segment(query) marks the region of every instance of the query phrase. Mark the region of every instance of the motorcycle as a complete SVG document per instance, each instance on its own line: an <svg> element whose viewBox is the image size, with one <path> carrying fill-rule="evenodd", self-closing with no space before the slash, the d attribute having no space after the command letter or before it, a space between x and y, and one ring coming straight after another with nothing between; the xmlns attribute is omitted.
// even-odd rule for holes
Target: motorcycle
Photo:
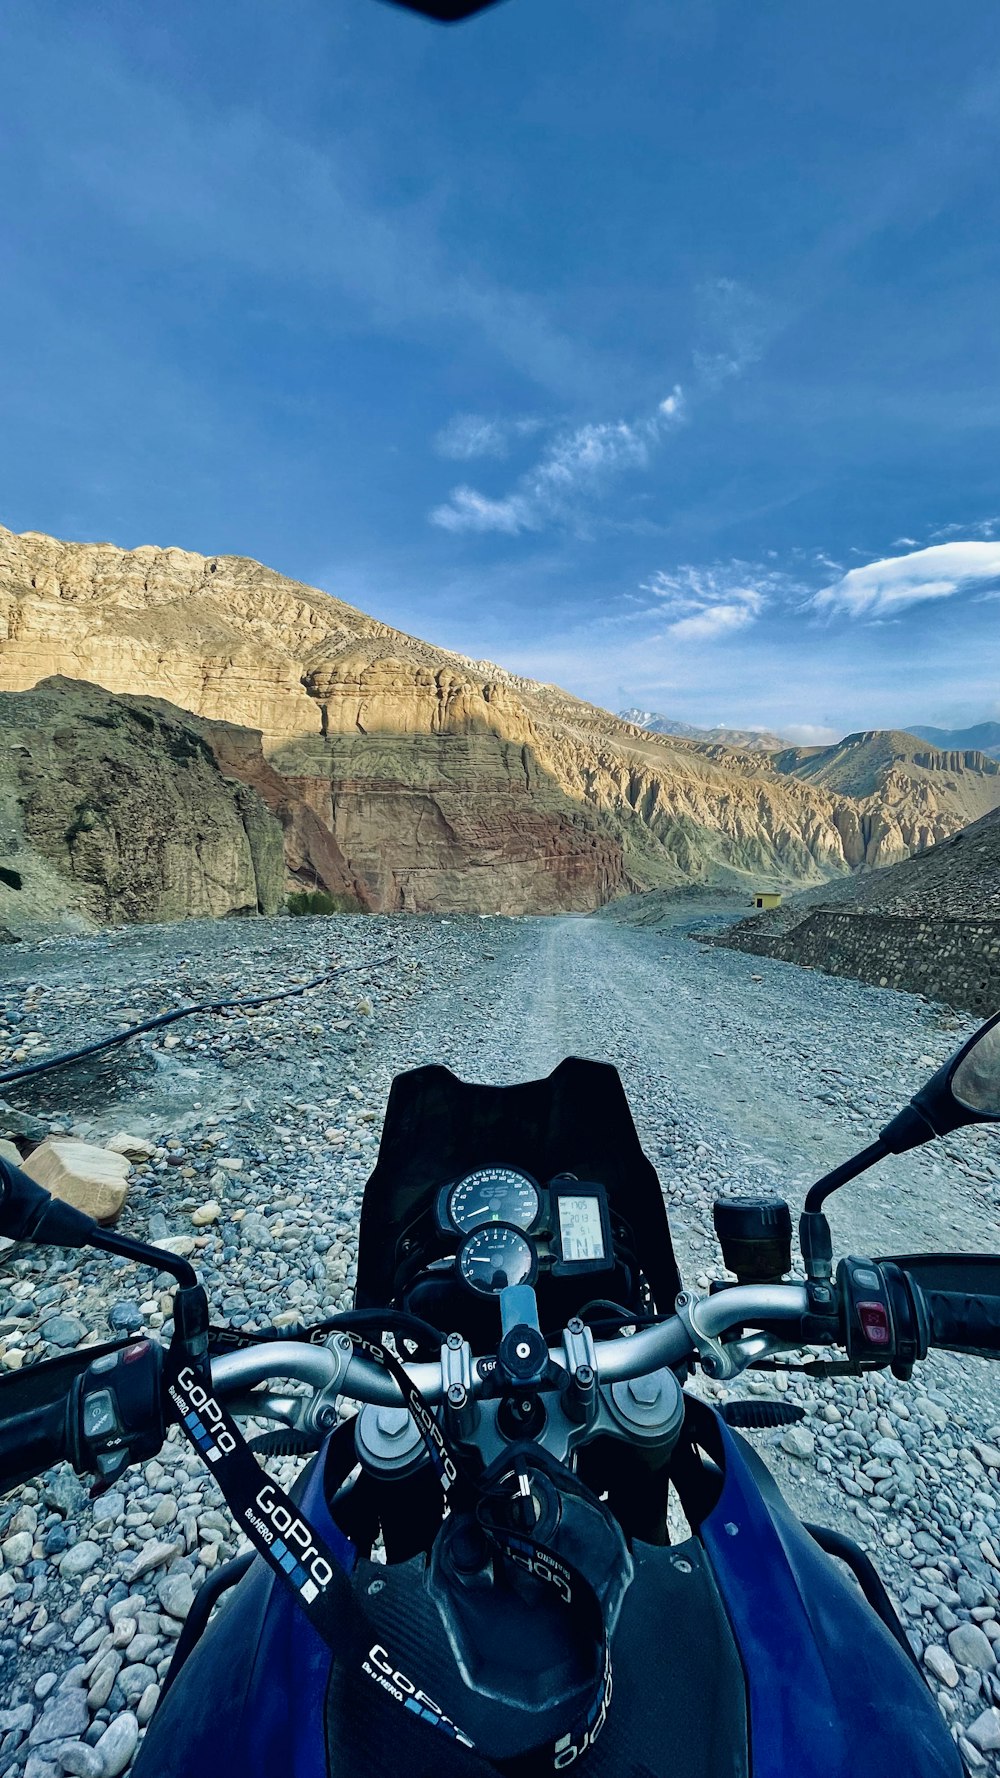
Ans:
<svg viewBox="0 0 1000 1778"><path fill-rule="evenodd" d="M422 1067L393 1081L376 1165L363 1196L354 1309L315 1327L246 1334L210 1325L206 1295L188 1261L97 1225L0 1161L0 1233L19 1241L101 1248L176 1278L170 1344L132 1335L0 1378L0 1486L8 1488L66 1460L100 1489L157 1452L176 1424L213 1475L250 1548L202 1580L134 1767L137 1778L193 1778L225 1768L253 1778L528 1776L580 1767L600 1778L848 1778L889 1764L913 1778L953 1778L963 1766L875 1566L849 1537L797 1519L743 1433L801 1416L787 1400L706 1402L684 1387L695 1367L724 1383L751 1369L795 1368L818 1379L885 1369L906 1380L930 1349L1000 1356L1000 1255L833 1256L828 1196L879 1160L967 1124L1000 1121L1000 1014L967 1042L866 1149L810 1188L798 1227L804 1277L792 1278L792 1214L782 1200L719 1198L713 1217L727 1273L702 1297L681 1288L660 1183L638 1140L619 1075L604 1063L569 1058L545 1080L498 1088L463 1083L442 1066ZM275 1453L309 1458L289 1494L261 1466ZM247 1419L270 1428L247 1442Z"/></svg>

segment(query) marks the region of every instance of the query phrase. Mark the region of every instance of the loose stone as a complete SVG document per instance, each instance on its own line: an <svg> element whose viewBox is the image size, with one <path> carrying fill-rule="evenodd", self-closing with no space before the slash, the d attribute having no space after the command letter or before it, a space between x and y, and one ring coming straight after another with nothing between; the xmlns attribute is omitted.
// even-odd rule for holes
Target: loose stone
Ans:
<svg viewBox="0 0 1000 1778"><path fill-rule="evenodd" d="M948 1643L951 1654L959 1666L969 1667L984 1673L991 1672L995 1665L995 1658L990 1641L978 1626L970 1623L961 1625L949 1634Z"/></svg>
<svg viewBox="0 0 1000 1778"><path fill-rule="evenodd" d="M135 1715L130 1711L124 1711L112 1721L96 1743L95 1750L102 1760L104 1778L118 1778L133 1757L138 1741L138 1723Z"/></svg>

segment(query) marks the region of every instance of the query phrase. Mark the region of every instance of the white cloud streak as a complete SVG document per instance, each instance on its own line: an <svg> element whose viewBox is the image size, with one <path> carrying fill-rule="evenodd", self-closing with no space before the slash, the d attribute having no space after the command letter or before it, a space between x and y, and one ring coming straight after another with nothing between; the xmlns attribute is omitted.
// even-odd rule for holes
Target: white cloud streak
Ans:
<svg viewBox="0 0 1000 1778"><path fill-rule="evenodd" d="M471 460L482 457L505 458L509 453L512 441L538 432L545 424L542 420L529 416L513 419L495 418L469 413L461 413L454 416L436 435L433 441L434 447L439 455L456 460Z"/></svg>
<svg viewBox="0 0 1000 1778"><path fill-rule="evenodd" d="M692 360L699 383L708 393L714 393L727 382L740 376L762 357L779 324L779 317L747 286L729 277L723 277L701 284L697 292L701 306L704 343L693 351Z"/></svg>
<svg viewBox="0 0 1000 1778"><path fill-rule="evenodd" d="M645 469L667 433L685 419L684 394L678 384L658 405L654 413L633 422L622 421L589 423L557 434L534 465L507 496L495 500L466 485L453 490L448 501L430 512L431 523L453 532L492 530L507 534L537 530L550 520L568 522L583 497L598 498L609 481L629 471Z"/></svg>
<svg viewBox="0 0 1000 1778"><path fill-rule="evenodd" d="M736 562L712 568L682 567L671 573L658 571L639 588L654 597L655 605L646 609L643 615L664 614L670 619L663 632L679 642L710 642L722 639L751 625L761 615L783 578L772 570L755 570L745 563Z"/></svg>
<svg viewBox="0 0 1000 1778"><path fill-rule="evenodd" d="M896 615L908 607L921 602L950 597L972 589L983 589L1000 580L1000 543L956 541L925 548L903 556L885 558L848 571L839 580L817 593L813 602L816 609L870 619Z"/></svg>

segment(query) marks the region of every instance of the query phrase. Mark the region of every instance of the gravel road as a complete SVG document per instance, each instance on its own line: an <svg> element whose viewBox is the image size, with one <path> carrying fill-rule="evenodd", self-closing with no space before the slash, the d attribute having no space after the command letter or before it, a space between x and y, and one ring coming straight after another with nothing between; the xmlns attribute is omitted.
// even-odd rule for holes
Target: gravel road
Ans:
<svg viewBox="0 0 1000 1778"><path fill-rule="evenodd" d="M864 1143L973 1027L966 1018L918 999L691 942L688 931L723 911L686 902L659 928L608 919L343 918L137 928L4 950L0 1006L0 1065L71 1046L183 1002L299 984L332 967L328 984L255 1012L199 1016L11 1093L0 1131L28 1141L58 1128L102 1142L123 1129L151 1145L134 1169L122 1229L191 1244L218 1316L243 1327L328 1314L347 1304L354 1277L357 1213L394 1072L441 1059L467 1078L503 1082L544 1074L568 1053L601 1057L619 1066L642 1140L661 1176L685 1281L703 1288L718 1270L710 1203L724 1187L782 1189L796 1212L811 1179ZM109 1778L128 1768L194 1589L237 1545L208 1476L175 1442L94 1507L67 1469L0 1501L0 1771L45 1778L69 1772ZM970 1770L1000 1770L1000 1373L982 1362L935 1355L914 1383L743 1379L736 1392L785 1390L808 1410L801 1425L754 1437L798 1510L849 1530L874 1550ZM878 1252L995 1246L1000 1198L1000 1139L987 1129L894 1160L835 1199L831 1218L838 1251ZM0 1366L8 1370L118 1329L170 1332L166 1283L114 1262L12 1251L0 1257Z"/></svg>

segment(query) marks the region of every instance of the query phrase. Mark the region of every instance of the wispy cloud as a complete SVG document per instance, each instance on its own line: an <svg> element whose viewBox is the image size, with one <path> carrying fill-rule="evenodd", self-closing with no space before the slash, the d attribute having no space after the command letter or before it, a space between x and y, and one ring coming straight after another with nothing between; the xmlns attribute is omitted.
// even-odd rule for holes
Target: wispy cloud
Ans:
<svg viewBox="0 0 1000 1778"><path fill-rule="evenodd" d="M493 418L471 413L461 413L454 416L434 437L433 445L439 455L456 460L471 460L483 457L503 459L508 455L513 440L529 436L543 429L545 422L539 418L528 416L513 419Z"/></svg>
<svg viewBox="0 0 1000 1778"><path fill-rule="evenodd" d="M622 420L590 423L558 433L547 446L536 464L519 479L511 493L497 500L464 485L453 490L448 501L431 511L430 522L449 531L496 531L508 534L541 529L549 521L569 522L583 497L598 498L612 479L628 471L645 469L668 432L685 418L685 403L682 388L677 384L652 413L632 422Z"/></svg>
<svg viewBox="0 0 1000 1778"><path fill-rule="evenodd" d="M951 523L930 532L930 537L933 542L945 541L956 537L975 538L990 540L994 539L1000 529L1000 517L990 517L973 522Z"/></svg>
<svg viewBox="0 0 1000 1778"><path fill-rule="evenodd" d="M842 729L820 725L785 723L782 730L784 738L791 744L802 747L825 747L842 739Z"/></svg>
<svg viewBox="0 0 1000 1778"><path fill-rule="evenodd" d="M434 510L430 515L432 523L452 532L497 532L509 535L540 528L541 516L536 505L526 496L515 494L502 499L492 499L464 484L453 489L448 503Z"/></svg>
<svg viewBox="0 0 1000 1778"><path fill-rule="evenodd" d="M640 592L652 596L652 603L646 603L641 613L646 619L668 617L664 633L682 642L712 642L748 628L775 600L789 596L795 586L787 575L773 569L736 560L709 567L686 565L669 572L658 570L640 586Z"/></svg>
<svg viewBox="0 0 1000 1778"><path fill-rule="evenodd" d="M691 356L699 383L709 392L713 392L730 380L738 377L761 358L780 324L777 314L754 292L744 284L730 277L720 277L699 285L697 293L702 312L703 340Z"/></svg>
<svg viewBox="0 0 1000 1778"><path fill-rule="evenodd" d="M950 597L973 588L983 589L1000 580L1000 543L965 541L944 543L901 556L885 558L851 570L816 594L813 603L820 610L872 619L893 615L919 602Z"/></svg>

